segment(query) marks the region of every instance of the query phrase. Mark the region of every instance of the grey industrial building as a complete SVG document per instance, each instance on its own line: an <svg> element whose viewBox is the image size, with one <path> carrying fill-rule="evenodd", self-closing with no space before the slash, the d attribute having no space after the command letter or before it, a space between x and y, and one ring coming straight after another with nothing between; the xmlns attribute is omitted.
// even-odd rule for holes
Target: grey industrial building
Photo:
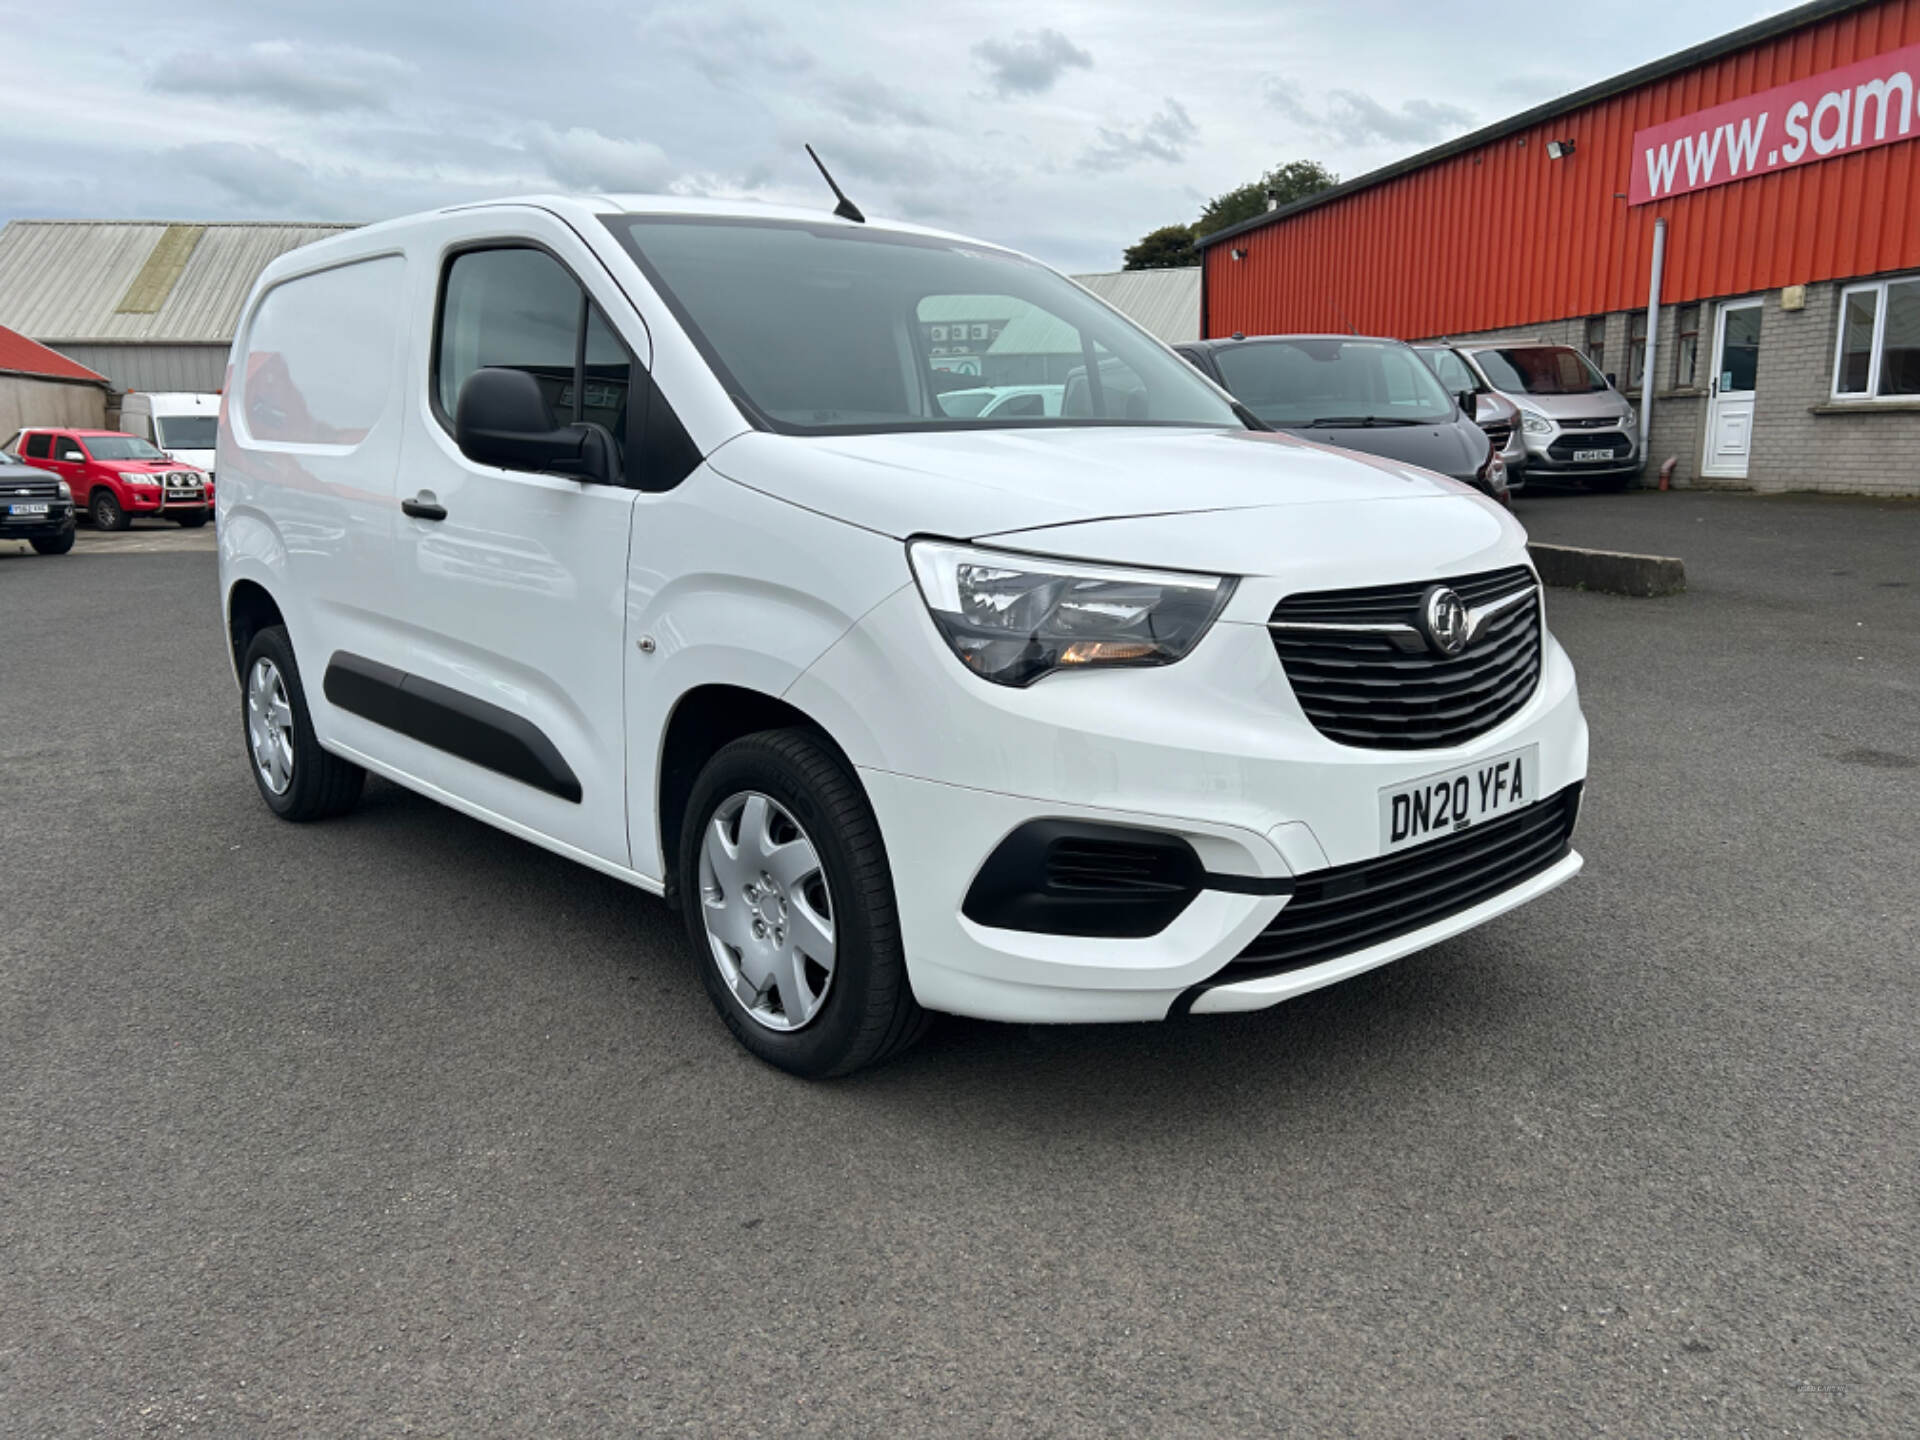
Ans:
<svg viewBox="0 0 1920 1440"><path fill-rule="evenodd" d="M246 295L265 266L283 252L353 227L319 223L14 220L0 230L0 323L106 376L115 391L216 391L222 387L230 342Z"/></svg>

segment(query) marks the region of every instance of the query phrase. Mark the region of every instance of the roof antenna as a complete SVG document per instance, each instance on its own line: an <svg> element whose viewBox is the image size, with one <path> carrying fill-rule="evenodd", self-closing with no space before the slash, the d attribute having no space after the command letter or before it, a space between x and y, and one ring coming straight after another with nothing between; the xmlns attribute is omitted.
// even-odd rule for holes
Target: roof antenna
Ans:
<svg viewBox="0 0 1920 1440"><path fill-rule="evenodd" d="M865 216L860 210L842 191L810 144L806 144L805 148L808 154L835 195L838 202L833 212L837 216L858 223L865 223Z"/></svg>

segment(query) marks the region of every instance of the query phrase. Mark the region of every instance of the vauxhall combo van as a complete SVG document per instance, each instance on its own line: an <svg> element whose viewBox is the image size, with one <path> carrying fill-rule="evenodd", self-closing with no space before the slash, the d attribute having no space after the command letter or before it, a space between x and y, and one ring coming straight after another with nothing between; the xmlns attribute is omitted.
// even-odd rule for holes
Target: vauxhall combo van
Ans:
<svg viewBox="0 0 1920 1440"><path fill-rule="evenodd" d="M1519 525L1466 484L1274 433L1163 345L1066 279L1018 253L945 233L789 209L619 197L523 200L461 207L357 230L280 256L257 282L238 326L218 435L219 586L239 691L245 758L265 804L286 820L313 821L351 808L369 771L659 896L682 912L702 982L733 1035L765 1061L806 1076L841 1074L897 1053L936 1011L1021 1022L1150 1020L1266 1007L1463 932L1568 880L1588 747L1572 668L1551 635ZM987 415L953 389L1057 384L1059 405Z"/></svg>

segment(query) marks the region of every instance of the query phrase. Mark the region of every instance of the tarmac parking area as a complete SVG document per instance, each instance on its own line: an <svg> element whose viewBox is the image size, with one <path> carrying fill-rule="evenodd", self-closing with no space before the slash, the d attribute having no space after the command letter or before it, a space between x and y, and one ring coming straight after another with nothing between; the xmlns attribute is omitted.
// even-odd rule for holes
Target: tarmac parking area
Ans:
<svg viewBox="0 0 1920 1440"><path fill-rule="evenodd" d="M793 1082L743 1054L707 1006L675 918L649 897L380 782L346 820L300 828L273 820L249 780L219 624L211 530L91 534L68 557L0 556L0 1428L21 1434L508 1433L976 1434L1897 1435L1920 1407L1920 504L1717 495L1523 496L1516 511L1540 540L1683 555L1690 591L1663 601L1550 591L1548 621L1576 661L1594 738L1577 881L1475 933L1269 1012L1138 1027L1043 1028L946 1021L893 1067L827 1086Z"/></svg>

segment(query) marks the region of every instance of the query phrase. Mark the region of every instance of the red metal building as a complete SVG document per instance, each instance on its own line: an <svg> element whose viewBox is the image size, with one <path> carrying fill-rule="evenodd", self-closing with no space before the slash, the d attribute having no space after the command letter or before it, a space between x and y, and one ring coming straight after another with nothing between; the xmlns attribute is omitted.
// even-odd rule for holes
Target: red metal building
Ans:
<svg viewBox="0 0 1920 1440"><path fill-rule="evenodd" d="M1413 338L1523 332L1598 350L1631 394L1639 389L1656 219L1668 225L1656 359L1654 452L1678 455L1683 476L1778 487L1920 492L1920 278L1909 291L1897 277L1920 264L1920 0L1817 0L1202 239L1204 334L1355 331ZM1719 405L1721 328L1744 309L1740 335L1758 323L1761 351L1749 406Z"/></svg>

